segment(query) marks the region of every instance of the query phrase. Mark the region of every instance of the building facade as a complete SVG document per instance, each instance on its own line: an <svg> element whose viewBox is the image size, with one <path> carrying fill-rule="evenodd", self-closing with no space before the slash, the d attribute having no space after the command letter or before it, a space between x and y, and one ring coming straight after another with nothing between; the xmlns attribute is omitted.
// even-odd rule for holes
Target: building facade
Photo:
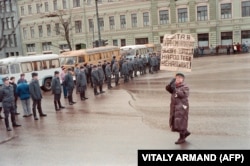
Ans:
<svg viewBox="0 0 250 166"><path fill-rule="evenodd" d="M2 0L4 1L0 1L0 36L1 40L0 45L0 58L3 58L11 56L18 56L23 54L22 47L23 47L20 36L21 37L19 25L18 23L19 19L18 7L17 6L16 0ZM4 44L3 40L5 40L7 44Z"/></svg>
<svg viewBox="0 0 250 166"><path fill-rule="evenodd" d="M113 45L122 46L135 44L154 43L158 44L162 42L164 34L172 34L178 32L192 34L197 41L196 45L207 47L219 45L226 45L236 43L246 43L250 42L250 0L155 0L98 0L99 24L101 39L108 40L108 45ZM88 48L93 47L93 41L98 40L98 33L95 0L18 0L19 15L22 19L20 29L23 42L22 44L25 55L41 53L59 53L68 49L69 42L73 49ZM68 36L68 41L64 38ZM66 34L65 28L68 30Z"/></svg>

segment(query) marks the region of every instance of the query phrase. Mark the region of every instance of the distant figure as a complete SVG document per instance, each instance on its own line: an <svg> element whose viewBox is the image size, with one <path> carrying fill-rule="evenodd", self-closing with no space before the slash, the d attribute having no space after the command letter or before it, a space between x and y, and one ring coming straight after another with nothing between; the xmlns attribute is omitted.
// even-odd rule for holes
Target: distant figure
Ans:
<svg viewBox="0 0 250 166"><path fill-rule="evenodd" d="M10 81L9 82L13 87L14 98L15 100L14 99L15 103L14 101L15 106L15 110L13 111L15 111L15 115L19 115L20 113L17 112L17 103L18 95L16 93L17 84L15 82L15 77L10 77Z"/></svg>
<svg viewBox="0 0 250 166"><path fill-rule="evenodd" d="M76 83L77 88L78 86L77 90L78 88L80 95L80 99L83 100L89 99L85 96L85 92L87 88L87 81L85 71L85 69L82 65L80 68L80 71L77 78Z"/></svg>
<svg viewBox="0 0 250 166"><path fill-rule="evenodd" d="M74 84L73 75L72 77L73 73L71 68L68 68L68 71L66 75L65 74L64 82L65 82L64 84L67 90L68 96L69 105L72 105L76 103L76 102L73 101L73 96Z"/></svg>
<svg viewBox="0 0 250 166"><path fill-rule="evenodd" d="M98 85L99 87L100 80L97 67L96 65L93 65L93 68L91 72L91 77L93 85L94 93L94 95L99 95L98 91L97 90Z"/></svg>
<svg viewBox="0 0 250 166"><path fill-rule="evenodd" d="M115 61L112 68L112 73L114 74L115 78L115 85L118 86L119 84L119 66L117 60L115 60Z"/></svg>
<svg viewBox="0 0 250 166"><path fill-rule="evenodd" d="M62 94L61 88L62 90L60 81L59 76L59 71L55 71L54 74L54 76L52 80L51 91L52 89L52 94L54 94L54 106L56 111L60 111L59 110L64 108L66 107L62 106L60 99L61 99L61 92Z"/></svg>
<svg viewBox="0 0 250 166"><path fill-rule="evenodd" d="M105 72L107 80L108 89L111 89L112 88L111 83L111 77L112 75L111 66L110 62L108 62L105 68Z"/></svg>
<svg viewBox="0 0 250 166"><path fill-rule="evenodd" d="M65 83L65 81L66 69L63 65L62 68L61 66L62 70L60 74L60 78L63 88L64 99L65 98L67 98L67 91Z"/></svg>
<svg viewBox="0 0 250 166"><path fill-rule="evenodd" d="M185 138L191 134L187 129L188 125L189 104L188 100L189 94L189 87L184 83L185 75L181 73L177 73L175 78L166 86L166 89L171 95L170 114L169 123L171 130L175 132L179 132L179 139L174 143L177 144L181 144L185 142Z"/></svg>
<svg viewBox="0 0 250 166"><path fill-rule="evenodd" d="M99 87L100 93L105 93L105 91L103 91L103 84L105 79L105 75L103 71L103 69L100 61L98 65L98 69L99 83Z"/></svg>

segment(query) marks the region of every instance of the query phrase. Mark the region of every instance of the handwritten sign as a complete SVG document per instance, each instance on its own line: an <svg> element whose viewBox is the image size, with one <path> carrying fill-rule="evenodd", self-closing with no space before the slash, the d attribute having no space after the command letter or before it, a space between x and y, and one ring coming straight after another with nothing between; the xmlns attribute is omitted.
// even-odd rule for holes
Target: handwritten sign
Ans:
<svg viewBox="0 0 250 166"><path fill-rule="evenodd" d="M161 53L161 64L167 67L167 70L172 71L184 71L191 72L193 56L195 39L189 34L185 34L177 33L172 35L170 34L165 34L164 36Z"/></svg>

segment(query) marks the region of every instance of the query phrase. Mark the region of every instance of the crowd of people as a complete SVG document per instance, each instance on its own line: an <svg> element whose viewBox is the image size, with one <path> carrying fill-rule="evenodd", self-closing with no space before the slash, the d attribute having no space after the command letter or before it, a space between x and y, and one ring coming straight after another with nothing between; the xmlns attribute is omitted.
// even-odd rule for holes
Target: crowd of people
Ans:
<svg viewBox="0 0 250 166"><path fill-rule="evenodd" d="M76 103L73 99L73 92L75 88L76 93L80 95L80 100L87 100L85 93L89 85L93 89L94 95L98 95L104 93L103 86L106 82L108 89L112 89L112 78L114 78L115 86L119 86L120 78L123 78L124 83L127 83L135 77L146 74L148 68L148 73L152 74L160 70L160 55L153 53L148 56L149 57L138 55L130 59L121 57L118 61L115 56L112 58L111 62L103 61L103 64L101 61L96 65L91 64L77 65L73 68L67 68L62 65L62 71L55 71L51 84L51 90L54 97L54 102L55 112L65 108L60 102L62 92L65 98L68 99L69 105L72 105ZM23 110L23 118L34 116L34 120L39 120L37 116L43 117L47 116L42 110L42 95L38 79L38 73L34 72L32 74L32 80L28 83L25 78L25 74L21 74L16 84L14 76L10 78L6 77L2 78L2 85L0 89L0 119L4 119L7 131L11 131L9 123L9 114L11 117L12 127L20 127L21 125L16 122L15 116L20 114L17 110L17 101L19 97ZM4 116L1 116L2 108ZM31 106L31 101L32 99L32 109Z"/></svg>

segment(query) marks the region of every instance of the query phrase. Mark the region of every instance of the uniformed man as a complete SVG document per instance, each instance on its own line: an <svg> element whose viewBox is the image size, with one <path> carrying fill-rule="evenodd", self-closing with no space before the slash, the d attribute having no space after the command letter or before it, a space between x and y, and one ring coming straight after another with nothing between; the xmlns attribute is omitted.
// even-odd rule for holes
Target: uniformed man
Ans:
<svg viewBox="0 0 250 166"><path fill-rule="evenodd" d="M134 72L134 76L137 77L137 73L139 66L137 56L135 56L134 59L134 67L133 65Z"/></svg>
<svg viewBox="0 0 250 166"><path fill-rule="evenodd" d="M9 82L9 78L7 77L3 77L5 78L2 78L3 83L2 87L0 91L0 101L2 101L2 106L4 110L5 119L5 123L7 131L11 131L11 129L9 125L9 114L11 114L11 119L13 127L17 127L21 126L20 124L16 123L15 117L15 113L14 97L13 86L11 86Z"/></svg>
<svg viewBox="0 0 250 166"><path fill-rule="evenodd" d="M124 76L124 83L128 82L129 81L128 78L129 74L128 65L127 61L125 60L122 66L122 73Z"/></svg>
<svg viewBox="0 0 250 166"><path fill-rule="evenodd" d="M61 97L61 92L62 94L61 88L62 90L60 81L59 76L59 71L55 71L54 74L54 78L53 76L51 88L52 92L54 95L54 102L55 110L57 111L61 111L59 110L64 108L66 107L62 106L60 101Z"/></svg>
<svg viewBox="0 0 250 166"><path fill-rule="evenodd" d="M152 59L152 54L149 54L148 61L149 73L153 72L152 71L151 69L152 67L152 61L151 57Z"/></svg>
<svg viewBox="0 0 250 166"><path fill-rule="evenodd" d="M130 79L133 79L133 65L134 65L131 57L129 63L128 61L128 65L129 75Z"/></svg>
<svg viewBox="0 0 250 166"><path fill-rule="evenodd" d="M84 100L89 99L85 96L85 92L87 88L87 82L86 78L85 69L82 65L80 68L80 71L77 78L76 83L77 86L80 93L80 96L81 100Z"/></svg>
<svg viewBox="0 0 250 166"><path fill-rule="evenodd" d="M105 77L102 67L101 62L99 62L98 67L99 82L99 87L100 93L105 93L105 91L103 91L103 85Z"/></svg>
<svg viewBox="0 0 250 166"><path fill-rule="evenodd" d="M91 85L92 89L93 88L93 84L91 74L92 74L93 64L90 64L89 69L88 67L89 77L89 81Z"/></svg>
<svg viewBox="0 0 250 166"><path fill-rule="evenodd" d="M119 84L119 66L117 60L115 60L115 64L114 62L112 69L112 73L114 74L115 78L115 85L118 86Z"/></svg>
<svg viewBox="0 0 250 166"><path fill-rule="evenodd" d="M111 70L111 66L110 62L108 62L105 69L105 72L107 80L108 89L111 89L112 88L111 83L111 78L112 74Z"/></svg>
<svg viewBox="0 0 250 166"><path fill-rule="evenodd" d="M35 120L38 120L36 112L36 109L37 107L40 117L43 117L48 116L42 112L41 102L42 98L41 90L40 87L38 79L38 73L34 73L36 72L32 73L32 79L29 85L29 89L31 97L33 102L32 106L33 114Z"/></svg>
<svg viewBox="0 0 250 166"><path fill-rule="evenodd" d="M106 79L104 79L106 83L107 79L106 74L106 69L105 71L106 67L107 64L105 59L103 65L102 63L102 68L104 73L104 77Z"/></svg>
<svg viewBox="0 0 250 166"><path fill-rule="evenodd" d="M123 77L122 72L122 64L124 63L124 59L121 57L119 61L119 67L120 77L122 78Z"/></svg>
<svg viewBox="0 0 250 166"><path fill-rule="evenodd" d="M71 68L68 68L68 71L66 75L65 76L65 80L64 78L65 82L65 85L68 93L68 97L69 105L72 105L76 103L76 102L73 101L73 95L72 97L73 93L74 85L73 75L72 77L73 73Z"/></svg>
<svg viewBox="0 0 250 166"><path fill-rule="evenodd" d="M143 74L146 74L147 63L147 59L145 54L142 59L143 65Z"/></svg>
<svg viewBox="0 0 250 166"><path fill-rule="evenodd" d="M98 70L96 65L93 65L92 72L91 73L91 77L93 85L94 91L94 95L99 95L98 91L97 90L98 85L99 87L100 79L98 74Z"/></svg>

